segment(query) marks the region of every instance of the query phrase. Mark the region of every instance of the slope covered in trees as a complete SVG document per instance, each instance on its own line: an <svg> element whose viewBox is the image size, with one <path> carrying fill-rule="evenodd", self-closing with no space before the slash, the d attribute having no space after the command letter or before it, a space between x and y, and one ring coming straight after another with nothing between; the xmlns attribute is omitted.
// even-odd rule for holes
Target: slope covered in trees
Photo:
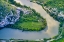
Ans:
<svg viewBox="0 0 64 42"><path fill-rule="evenodd" d="M14 15L16 13L15 10L16 10L15 7L13 7L8 3L2 0L0 0L0 22L2 18L4 18L9 14L10 14L11 11L13 11Z"/></svg>
<svg viewBox="0 0 64 42"><path fill-rule="evenodd" d="M45 29L46 25L47 25L46 20L43 17L40 16L40 14L36 12L34 9L31 9L30 7L27 7L27 6L23 6L18 3L15 2L14 0L0 0L0 7L2 7L2 8L0 8L1 10L0 10L1 12L0 12L0 18L2 15L4 18L3 18L4 20L0 19L2 21L0 22L0 26L3 26L4 27L3 25L5 25L5 27L7 27L7 28L16 28L16 29L29 30L29 31L40 31L40 30ZM1 25L2 23L4 23L3 25ZM9 25L6 25L6 23ZM10 23L8 24L8 22ZM16 6L18 6L16 7ZM19 7L19 9L18 8ZM18 20L16 21L16 20ZM14 5L15 5L15 6ZM4 21L4 22L3 21Z"/></svg>

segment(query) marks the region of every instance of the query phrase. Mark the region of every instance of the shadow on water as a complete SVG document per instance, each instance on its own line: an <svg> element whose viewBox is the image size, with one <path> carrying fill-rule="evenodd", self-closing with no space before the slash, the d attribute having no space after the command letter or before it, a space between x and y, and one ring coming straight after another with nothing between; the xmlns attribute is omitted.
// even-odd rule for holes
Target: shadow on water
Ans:
<svg viewBox="0 0 64 42"><path fill-rule="evenodd" d="M48 29L48 26L45 26L47 27L44 29L45 33Z"/></svg>
<svg viewBox="0 0 64 42"><path fill-rule="evenodd" d="M23 32L38 32L45 31L46 32L48 28L48 26L45 27L45 29L40 29L42 30L37 31L25 30L17 28L14 28L13 25L10 24L3 27L0 27L0 31L1 30L5 28L9 28L17 30L17 29L22 31Z"/></svg>
<svg viewBox="0 0 64 42"><path fill-rule="evenodd" d="M4 27L0 27L0 30L4 29Z"/></svg>

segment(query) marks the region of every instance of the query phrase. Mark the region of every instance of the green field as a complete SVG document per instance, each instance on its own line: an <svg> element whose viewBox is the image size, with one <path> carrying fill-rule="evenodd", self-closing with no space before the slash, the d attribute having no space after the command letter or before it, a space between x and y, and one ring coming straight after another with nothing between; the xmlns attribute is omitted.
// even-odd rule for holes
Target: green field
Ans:
<svg viewBox="0 0 64 42"><path fill-rule="evenodd" d="M40 30L42 25L42 23L38 22L25 22L21 24L18 25L26 29L31 30Z"/></svg>

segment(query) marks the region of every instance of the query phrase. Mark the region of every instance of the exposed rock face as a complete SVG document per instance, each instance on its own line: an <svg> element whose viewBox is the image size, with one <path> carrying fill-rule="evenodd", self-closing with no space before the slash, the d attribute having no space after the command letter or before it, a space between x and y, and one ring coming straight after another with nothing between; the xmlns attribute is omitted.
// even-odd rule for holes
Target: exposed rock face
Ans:
<svg viewBox="0 0 64 42"><path fill-rule="evenodd" d="M59 19L60 19L64 21L64 11L61 11L56 8L46 7L46 6L43 8L53 15L56 15L58 20Z"/></svg>
<svg viewBox="0 0 64 42"><path fill-rule="evenodd" d="M2 0L0 0L0 27L3 27L9 24L13 24L19 19L20 15L20 10L17 8L6 2Z"/></svg>
<svg viewBox="0 0 64 42"><path fill-rule="evenodd" d="M18 22L18 20L20 16L20 10L17 9L16 12L15 16L11 10L10 14L5 16L5 18L1 19L0 23L0 27L3 27L9 24L14 24L17 20Z"/></svg>
<svg viewBox="0 0 64 42"><path fill-rule="evenodd" d="M9 4L9 3L2 0L0 0L0 27L3 27L9 24L13 24L19 20L21 11L22 11L22 14L27 14L31 13L31 11L26 9L27 8L23 8L17 7L13 5Z"/></svg>

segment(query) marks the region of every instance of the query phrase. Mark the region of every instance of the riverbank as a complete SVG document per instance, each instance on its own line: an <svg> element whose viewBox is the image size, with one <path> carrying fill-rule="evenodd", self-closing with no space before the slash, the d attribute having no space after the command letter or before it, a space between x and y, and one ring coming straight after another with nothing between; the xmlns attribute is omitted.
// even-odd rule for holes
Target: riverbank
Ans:
<svg viewBox="0 0 64 42"><path fill-rule="evenodd" d="M43 40L29 40L17 39L9 39L11 40L4 39L0 39L0 42L43 42Z"/></svg>

